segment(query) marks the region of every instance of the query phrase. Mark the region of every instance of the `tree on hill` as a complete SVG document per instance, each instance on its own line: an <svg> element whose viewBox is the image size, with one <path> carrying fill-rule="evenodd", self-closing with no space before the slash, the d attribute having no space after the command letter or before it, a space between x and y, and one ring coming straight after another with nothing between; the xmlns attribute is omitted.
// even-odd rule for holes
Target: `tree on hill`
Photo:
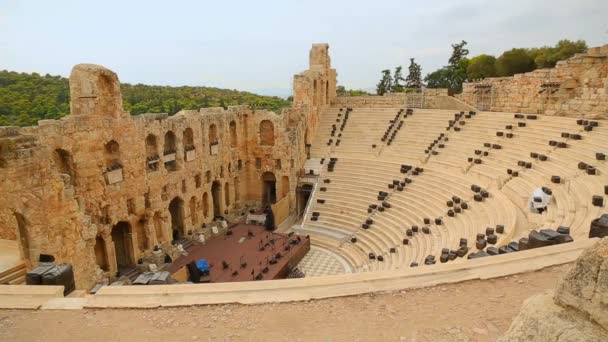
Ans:
<svg viewBox="0 0 608 342"><path fill-rule="evenodd" d="M459 43L452 45L452 54L448 61L448 65L434 72L427 74L424 80L429 88L446 88L459 93L462 89L462 83L466 80L469 61L466 57L470 51L464 47L468 44L464 40Z"/></svg>
<svg viewBox="0 0 608 342"><path fill-rule="evenodd" d="M386 69L382 71L382 77L379 83L377 84L376 91L378 95L383 95L390 92L392 87L392 83L393 81L391 75L390 69Z"/></svg>
<svg viewBox="0 0 608 342"><path fill-rule="evenodd" d="M417 63L416 63L414 58L410 58L410 64L408 68L408 75L406 79L406 88L421 88L423 84L422 83L421 66Z"/></svg>
<svg viewBox="0 0 608 342"><path fill-rule="evenodd" d="M23 126L35 125L37 121L44 119L57 119L69 113L69 88L68 79L58 76L45 75L11 72L5 70L0 72L0 126L12 125ZM151 86L140 84L121 84L121 88L125 110L134 115L153 112L163 112L173 114L184 109L196 109L222 105L230 106L235 105L257 103L259 108L277 111L290 105L290 102L278 97L262 96L246 92L208 87L181 87Z"/></svg>
<svg viewBox="0 0 608 342"><path fill-rule="evenodd" d="M515 48L510 50L506 51L497 59L496 64L496 68L498 76L511 76L515 74L528 72L533 71L536 67L534 60L530 55L526 49L520 48Z"/></svg>
<svg viewBox="0 0 608 342"><path fill-rule="evenodd" d="M469 62L467 69L467 80L476 80L485 78L489 77L493 77L497 76L496 67L496 58L493 56L484 54L471 58Z"/></svg>
<svg viewBox="0 0 608 342"><path fill-rule="evenodd" d="M398 66L397 68L396 66L393 76L393 83L391 91L394 92L402 92L404 91L404 87L402 83L402 82L406 80L402 77L402 66Z"/></svg>
<svg viewBox="0 0 608 342"><path fill-rule="evenodd" d="M578 53L584 53L587 49L587 43L583 40L572 41L565 39L560 41L553 47L546 46L539 48L530 49L528 53L533 58L537 68L550 68L555 66L558 61L567 59Z"/></svg>

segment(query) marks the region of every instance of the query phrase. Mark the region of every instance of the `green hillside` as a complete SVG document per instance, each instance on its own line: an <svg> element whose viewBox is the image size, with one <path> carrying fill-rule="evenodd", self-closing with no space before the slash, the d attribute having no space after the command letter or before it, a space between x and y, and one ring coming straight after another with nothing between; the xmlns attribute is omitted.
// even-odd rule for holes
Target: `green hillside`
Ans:
<svg viewBox="0 0 608 342"><path fill-rule="evenodd" d="M290 102L278 97L262 96L246 92L208 87L197 87L185 86L179 87L121 84L125 110L134 115L145 113L168 113L172 115L183 109L197 109L205 107L240 105L251 105L257 108L277 111L290 105ZM12 72L4 70L0 72L0 126L14 125L19 126L35 125L38 120L45 119L57 119L69 113L69 86L67 78L56 76Z"/></svg>

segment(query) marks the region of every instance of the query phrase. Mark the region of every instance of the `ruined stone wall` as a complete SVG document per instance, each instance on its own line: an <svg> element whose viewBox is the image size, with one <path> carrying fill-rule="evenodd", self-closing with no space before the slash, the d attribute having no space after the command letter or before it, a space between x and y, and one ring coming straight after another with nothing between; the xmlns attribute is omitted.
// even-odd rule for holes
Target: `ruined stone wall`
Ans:
<svg viewBox="0 0 608 342"><path fill-rule="evenodd" d="M443 89L426 88L423 93L389 93L382 96L339 96L334 99L331 104L338 107L380 108L411 107L420 108L420 104L427 109L443 109L466 110L472 110L472 107L451 96L448 96L448 89Z"/></svg>
<svg viewBox="0 0 608 342"><path fill-rule="evenodd" d="M293 86L302 89L301 84L316 80L325 82L325 88L314 93L298 93L299 103L278 113L243 106L182 111L173 116L162 114L145 114L133 117L123 111L118 78L115 73L100 66L85 64L74 67L70 79L71 115L58 120L43 120L35 127L0 127L0 134L0 238L17 239L29 267L35 266L40 254L51 254L59 261L73 264L78 288L88 288L103 277L112 277L124 263L135 264L155 247L171 248L170 243L175 237L191 237L197 234L211 235L209 223L218 215L224 216L241 212L246 204L260 204L264 195L263 179L273 176L276 181L276 201L284 200L292 213L295 209L297 179L305 162L305 136L318 122L318 113L329 104L322 94L335 94L335 72L328 69L327 49L315 46L311 52L311 69L297 76Z"/></svg>
<svg viewBox="0 0 608 342"><path fill-rule="evenodd" d="M511 77L491 78L478 82L464 84L461 99L469 104L479 108L492 111L515 112L603 119L608 118L608 44L600 47L591 48L586 53L578 54L567 60L558 62L555 68L549 69L541 69Z"/></svg>

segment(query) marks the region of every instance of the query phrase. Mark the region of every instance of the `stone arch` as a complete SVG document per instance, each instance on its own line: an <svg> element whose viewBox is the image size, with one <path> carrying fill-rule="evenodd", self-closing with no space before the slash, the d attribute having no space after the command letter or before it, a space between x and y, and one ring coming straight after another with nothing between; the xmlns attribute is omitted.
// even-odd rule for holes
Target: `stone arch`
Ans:
<svg viewBox="0 0 608 342"><path fill-rule="evenodd" d="M102 236L97 236L95 240L95 244L94 249L96 259L96 263L102 270L106 272L110 270L106 243Z"/></svg>
<svg viewBox="0 0 608 342"><path fill-rule="evenodd" d="M110 70L101 66L90 64L80 64L75 66L72 70L69 81L70 93L70 105L71 115L90 115L118 117L124 114L122 97L120 87L120 83L116 74Z"/></svg>
<svg viewBox="0 0 608 342"><path fill-rule="evenodd" d="M146 153L146 157L151 158L158 157L158 152L157 139L155 135L154 134L150 134L146 137L145 141Z"/></svg>
<svg viewBox="0 0 608 342"><path fill-rule="evenodd" d="M208 139L209 139L209 143L210 145L214 145L218 143L219 141L218 137L218 133L216 124L211 124L209 128Z"/></svg>
<svg viewBox="0 0 608 342"><path fill-rule="evenodd" d="M104 149L104 156L106 168L110 169L118 167L122 167L120 155L120 145L115 140L111 140L105 144Z"/></svg>
<svg viewBox="0 0 608 342"><path fill-rule="evenodd" d="M114 225L111 232L112 240L114 244L115 254L117 269L120 273L121 269L130 267L134 265L134 254L132 240L131 236L132 230L130 223L125 221L121 221Z"/></svg>
<svg viewBox="0 0 608 342"><path fill-rule="evenodd" d="M286 176L282 176L281 181L281 186L280 197L281 199L288 195L290 187L289 181L289 177L285 175Z"/></svg>
<svg viewBox="0 0 608 342"><path fill-rule="evenodd" d="M204 192L202 199L202 204L203 214L204 218L208 218L209 214L209 196L207 192Z"/></svg>
<svg viewBox="0 0 608 342"><path fill-rule="evenodd" d="M194 149L194 137L193 130L189 127L184 130L183 135L183 141L184 149L187 151L193 149Z"/></svg>
<svg viewBox="0 0 608 342"><path fill-rule="evenodd" d="M276 204L276 178L273 172L264 172L261 177L262 193L262 202L265 204Z"/></svg>
<svg viewBox="0 0 608 342"><path fill-rule="evenodd" d="M230 198L230 187L229 182L225 182L224 190L225 204L226 207L229 207L231 203Z"/></svg>
<svg viewBox="0 0 608 342"><path fill-rule="evenodd" d="M163 152L164 156L169 156L173 155L173 160L168 159L164 161L165 168L169 171L177 171L176 153L177 148L176 143L176 139L175 134L171 131L167 131L164 137Z"/></svg>
<svg viewBox="0 0 608 342"><path fill-rule="evenodd" d="M185 228L184 211L184 201L180 197L176 197L169 203L169 210L171 218L171 223L173 241L179 239L184 233Z"/></svg>
<svg viewBox="0 0 608 342"><path fill-rule="evenodd" d="M196 196L192 196L190 200L189 206L190 212L191 224L195 227L198 223L198 201Z"/></svg>
<svg viewBox="0 0 608 342"><path fill-rule="evenodd" d="M237 128L236 123L233 119L229 124L230 142L231 147L236 147L237 145Z"/></svg>
<svg viewBox="0 0 608 342"><path fill-rule="evenodd" d="M269 120L264 120L260 122L259 132L260 136L260 145L273 146L275 145L274 127L273 123Z"/></svg>

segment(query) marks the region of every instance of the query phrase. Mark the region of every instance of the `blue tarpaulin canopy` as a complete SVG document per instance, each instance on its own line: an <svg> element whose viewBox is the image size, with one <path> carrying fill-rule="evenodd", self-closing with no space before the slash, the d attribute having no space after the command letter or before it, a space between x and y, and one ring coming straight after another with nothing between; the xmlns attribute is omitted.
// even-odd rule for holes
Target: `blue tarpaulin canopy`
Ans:
<svg viewBox="0 0 608 342"><path fill-rule="evenodd" d="M199 259L201 260L197 260L196 263L197 268L202 272L208 272L209 270L209 268L207 260L203 259Z"/></svg>

